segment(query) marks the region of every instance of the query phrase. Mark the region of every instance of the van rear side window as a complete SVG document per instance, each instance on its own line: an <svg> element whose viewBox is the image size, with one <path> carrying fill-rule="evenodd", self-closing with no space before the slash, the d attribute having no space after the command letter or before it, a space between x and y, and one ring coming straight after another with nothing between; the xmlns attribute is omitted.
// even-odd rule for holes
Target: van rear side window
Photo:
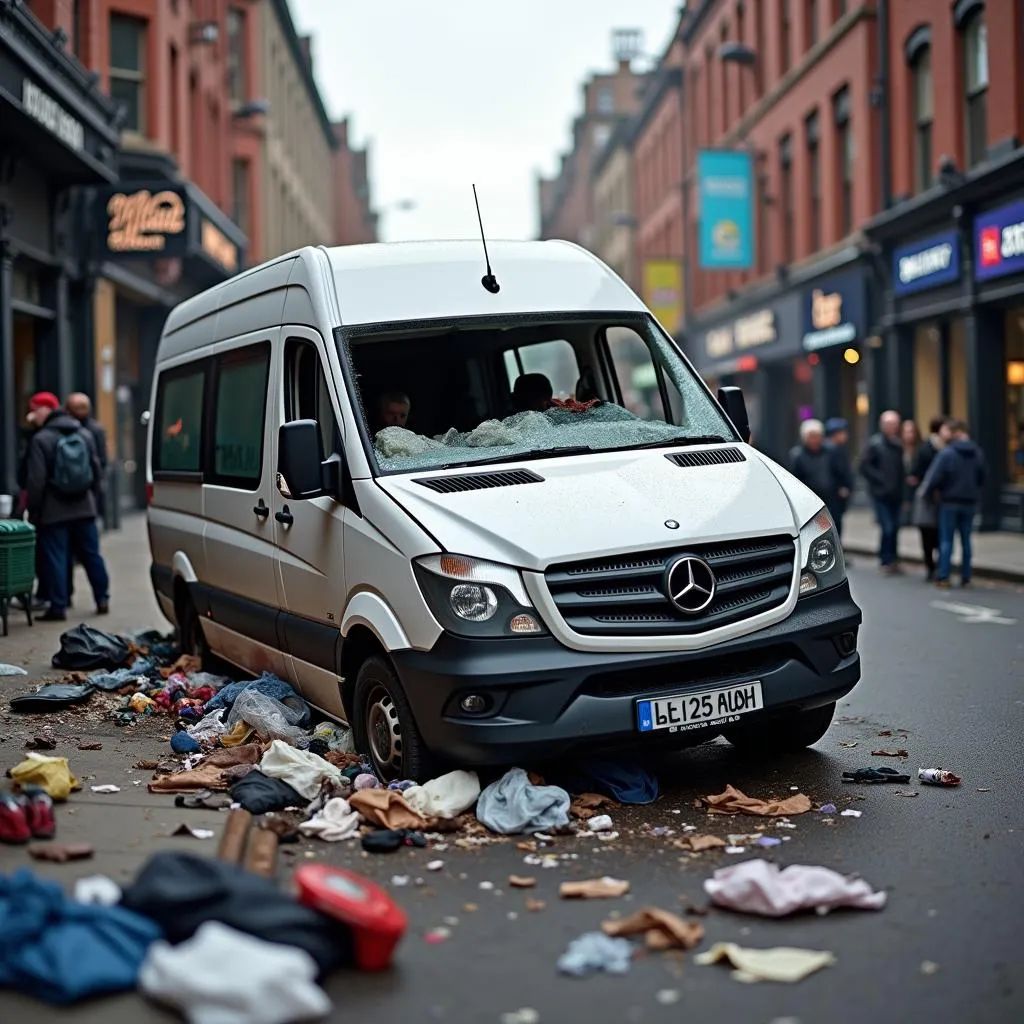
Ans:
<svg viewBox="0 0 1024 1024"><path fill-rule="evenodd" d="M200 473L202 468L202 432L206 371L206 363L201 363L161 374L157 396L157 434L153 447L153 472L174 473Z"/></svg>
<svg viewBox="0 0 1024 1024"><path fill-rule="evenodd" d="M264 444L264 428L271 347L269 343L260 344L219 356L216 377L213 474L207 482L254 490L261 481Z"/></svg>

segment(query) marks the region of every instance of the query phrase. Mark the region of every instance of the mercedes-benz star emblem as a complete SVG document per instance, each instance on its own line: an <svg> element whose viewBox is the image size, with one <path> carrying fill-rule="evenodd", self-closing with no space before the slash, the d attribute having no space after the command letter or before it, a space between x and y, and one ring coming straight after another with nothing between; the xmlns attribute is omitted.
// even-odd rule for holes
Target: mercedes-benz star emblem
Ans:
<svg viewBox="0 0 1024 1024"><path fill-rule="evenodd" d="M693 555L683 555L675 560L669 567L666 574L665 588L668 598L677 609L687 615L696 615L706 610L714 600L717 587L715 575L706 561Z"/></svg>

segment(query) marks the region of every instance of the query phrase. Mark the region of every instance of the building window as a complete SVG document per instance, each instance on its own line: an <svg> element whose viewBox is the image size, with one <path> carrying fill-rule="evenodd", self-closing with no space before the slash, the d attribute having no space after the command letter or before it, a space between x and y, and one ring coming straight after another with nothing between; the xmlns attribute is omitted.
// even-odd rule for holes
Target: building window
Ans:
<svg viewBox="0 0 1024 1024"><path fill-rule="evenodd" d="M840 233L843 238L853 231L853 180L854 146L853 134L850 119L850 96L848 87L844 87L835 96L833 100L835 121L840 194Z"/></svg>
<svg viewBox="0 0 1024 1024"><path fill-rule="evenodd" d="M780 0L780 70L784 74L788 71L791 65L791 29L790 6L789 0Z"/></svg>
<svg viewBox="0 0 1024 1024"><path fill-rule="evenodd" d="M598 91L597 98L597 112L604 114L610 114L615 112L615 102L614 93L611 88L602 88Z"/></svg>
<svg viewBox="0 0 1024 1024"><path fill-rule="evenodd" d="M783 261L788 264L794 261L795 252L794 183L793 176L792 137L788 134L780 140L779 150L780 162L780 206L782 219Z"/></svg>
<svg viewBox="0 0 1024 1024"><path fill-rule="evenodd" d="M594 153L595 156L601 153L607 144L612 134L612 127L608 124L599 124L594 127L593 133Z"/></svg>
<svg viewBox="0 0 1024 1024"><path fill-rule="evenodd" d="M986 105L989 77L987 43L987 29L983 9L977 9L963 25L964 69L966 120L967 166L972 167L984 160L987 149L987 128Z"/></svg>
<svg viewBox="0 0 1024 1024"><path fill-rule="evenodd" d="M124 124L125 129L142 133L146 132L145 101L145 52L147 23L143 20L119 14L112 14L109 23L110 79L110 98L124 105L126 113Z"/></svg>
<svg viewBox="0 0 1024 1024"><path fill-rule="evenodd" d="M915 192L923 192L931 186L933 177L932 138L933 114L933 91L931 61L931 47L925 46L918 52L911 66L913 85L914 127L914 158Z"/></svg>
<svg viewBox="0 0 1024 1024"><path fill-rule="evenodd" d="M235 7L229 7L227 15L228 54L228 77L229 97L234 104L245 103L247 96L245 73L245 11Z"/></svg>
<svg viewBox="0 0 1024 1024"><path fill-rule="evenodd" d="M249 233L250 176L249 161L242 159L234 159L232 163L233 209L232 218L245 234Z"/></svg>
<svg viewBox="0 0 1024 1024"><path fill-rule="evenodd" d="M806 0L806 14L807 44L809 48L815 45L819 37L819 21L818 0Z"/></svg>
<svg viewBox="0 0 1024 1024"><path fill-rule="evenodd" d="M810 193L810 251L817 251L821 246L821 178L820 155L820 133L818 112L814 111L806 120L805 125Z"/></svg>

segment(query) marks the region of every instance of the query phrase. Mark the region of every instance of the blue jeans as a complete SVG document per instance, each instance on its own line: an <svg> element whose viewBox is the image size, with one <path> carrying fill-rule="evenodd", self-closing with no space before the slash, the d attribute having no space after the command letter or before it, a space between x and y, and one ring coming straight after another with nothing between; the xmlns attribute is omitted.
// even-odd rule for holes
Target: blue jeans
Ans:
<svg viewBox="0 0 1024 1024"><path fill-rule="evenodd" d="M45 582L51 610L58 613L66 611L68 603L68 577L72 552L86 571L97 605L106 604L109 598L109 579L105 564L100 554L98 529L94 517L41 527L38 532L38 542L41 546L45 571Z"/></svg>
<svg viewBox="0 0 1024 1024"><path fill-rule="evenodd" d="M874 504L877 521L881 531L879 554L880 564L884 566L895 565L898 560L897 538L901 519L902 505L901 501L876 500Z"/></svg>
<svg viewBox="0 0 1024 1024"><path fill-rule="evenodd" d="M972 560L971 535L975 510L973 506L942 505L939 509L939 561L937 577L938 581L948 581L950 575L952 555L955 534L959 533L962 550L961 579L963 583L969 583L971 579Z"/></svg>

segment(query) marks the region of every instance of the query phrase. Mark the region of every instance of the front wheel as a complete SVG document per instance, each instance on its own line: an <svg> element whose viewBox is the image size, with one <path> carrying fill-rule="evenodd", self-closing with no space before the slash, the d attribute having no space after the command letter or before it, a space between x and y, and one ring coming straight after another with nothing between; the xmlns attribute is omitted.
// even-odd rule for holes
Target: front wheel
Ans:
<svg viewBox="0 0 1024 1024"><path fill-rule="evenodd" d="M381 658L371 657L362 664L357 674L353 698L353 725L357 750L368 755L375 773L385 783L400 780L427 781L433 761L423 742L402 686L390 665Z"/></svg>
<svg viewBox="0 0 1024 1024"><path fill-rule="evenodd" d="M774 717L764 722L751 725L739 725L722 732L726 739L738 749L760 755L769 755L793 753L804 749L819 741L829 729L837 705L833 702L810 710L791 712L783 716Z"/></svg>

